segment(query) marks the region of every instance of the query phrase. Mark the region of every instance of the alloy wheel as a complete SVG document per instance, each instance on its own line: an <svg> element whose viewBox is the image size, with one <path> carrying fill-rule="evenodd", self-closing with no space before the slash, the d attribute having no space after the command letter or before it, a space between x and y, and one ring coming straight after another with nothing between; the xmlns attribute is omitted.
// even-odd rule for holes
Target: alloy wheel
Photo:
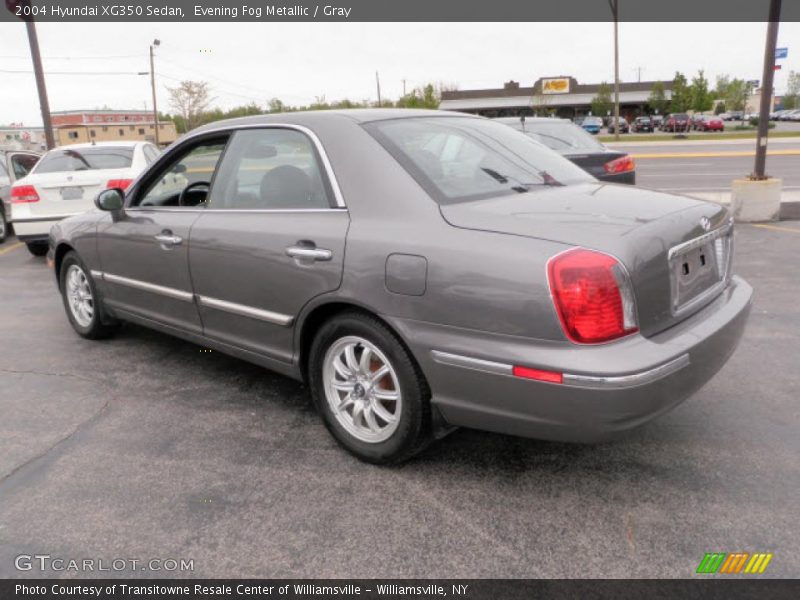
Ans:
<svg viewBox="0 0 800 600"><path fill-rule="evenodd" d="M326 352L323 363L323 379L327 402L334 416L345 430L360 441L371 443L379 443L388 439L396 430L399 424L402 407L402 395L396 371L384 353L375 345L362 337L346 336L333 343Z"/></svg>

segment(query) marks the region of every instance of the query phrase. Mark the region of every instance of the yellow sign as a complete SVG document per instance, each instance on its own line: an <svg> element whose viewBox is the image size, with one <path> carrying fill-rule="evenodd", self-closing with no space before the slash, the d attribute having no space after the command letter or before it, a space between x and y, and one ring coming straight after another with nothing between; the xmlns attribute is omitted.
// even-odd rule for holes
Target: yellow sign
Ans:
<svg viewBox="0 0 800 600"><path fill-rule="evenodd" d="M542 79L542 94L556 94L569 93L570 89L570 82L569 78L556 78L552 79Z"/></svg>

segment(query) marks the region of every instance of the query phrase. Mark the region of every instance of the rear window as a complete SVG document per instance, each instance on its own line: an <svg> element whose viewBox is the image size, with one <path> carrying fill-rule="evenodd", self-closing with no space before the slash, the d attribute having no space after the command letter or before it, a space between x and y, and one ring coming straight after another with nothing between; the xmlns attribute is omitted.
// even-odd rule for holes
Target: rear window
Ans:
<svg viewBox="0 0 800 600"><path fill-rule="evenodd" d="M446 204L497 196L531 192L552 185L565 185L593 180L588 174L563 157L508 126L484 119L451 117L433 117L385 120L369 123L364 126L436 201Z"/></svg>
<svg viewBox="0 0 800 600"><path fill-rule="evenodd" d="M554 120L553 122L531 121L523 123L517 122L513 127L535 140L560 153L565 154L580 152L600 152L604 150L603 146L592 136L582 128L572 123Z"/></svg>
<svg viewBox="0 0 800 600"><path fill-rule="evenodd" d="M134 148L127 146L98 146L72 149L66 148L49 152L44 156L35 168L35 174L46 173L83 171L89 170L129 168L132 163Z"/></svg>
<svg viewBox="0 0 800 600"><path fill-rule="evenodd" d="M598 117L586 117L582 122L583 125L602 125L602 119Z"/></svg>

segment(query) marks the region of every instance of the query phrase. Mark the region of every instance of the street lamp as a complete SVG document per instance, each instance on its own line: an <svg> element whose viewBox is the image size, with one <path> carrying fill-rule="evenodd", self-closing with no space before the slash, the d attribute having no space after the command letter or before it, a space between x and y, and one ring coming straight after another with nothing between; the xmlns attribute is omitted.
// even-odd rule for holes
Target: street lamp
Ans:
<svg viewBox="0 0 800 600"><path fill-rule="evenodd" d="M155 39L149 48L150 56L150 70L152 94L153 106L154 130L155 132L155 144L159 146L159 126L156 93L155 79L154 62L154 48L160 45L160 39Z"/></svg>

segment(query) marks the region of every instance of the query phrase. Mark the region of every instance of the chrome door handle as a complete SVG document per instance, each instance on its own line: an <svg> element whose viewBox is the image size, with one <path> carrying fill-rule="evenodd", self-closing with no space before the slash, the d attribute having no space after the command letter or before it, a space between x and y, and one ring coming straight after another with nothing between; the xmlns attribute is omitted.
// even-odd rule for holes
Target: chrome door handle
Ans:
<svg viewBox="0 0 800 600"><path fill-rule="evenodd" d="M183 240L180 236L169 234L160 234L154 236L154 239L164 246L173 246L181 244Z"/></svg>
<svg viewBox="0 0 800 600"><path fill-rule="evenodd" d="M285 251L288 256L299 259L304 259L316 261L330 261L333 255L332 250L305 246L290 246L292 247L287 247Z"/></svg>

